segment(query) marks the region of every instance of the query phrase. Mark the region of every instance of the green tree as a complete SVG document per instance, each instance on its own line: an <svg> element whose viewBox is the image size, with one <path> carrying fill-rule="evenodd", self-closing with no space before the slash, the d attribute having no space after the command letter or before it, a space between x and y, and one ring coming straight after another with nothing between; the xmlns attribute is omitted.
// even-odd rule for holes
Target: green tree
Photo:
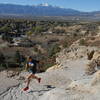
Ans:
<svg viewBox="0 0 100 100"><path fill-rule="evenodd" d="M11 32L11 27L10 27L7 25L4 26L0 28L0 32L8 33Z"/></svg>
<svg viewBox="0 0 100 100"><path fill-rule="evenodd" d="M4 66L2 65L5 64L5 57L2 52L1 54L0 52L0 66Z"/></svg>
<svg viewBox="0 0 100 100"><path fill-rule="evenodd" d="M19 64L20 66L21 62L21 55L19 51L16 51L15 56L15 62Z"/></svg>
<svg viewBox="0 0 100 100"><path fill-rule="evenodd" d="M43 30L44 29L40 26L37 26L35 29L36 34L37 33L41 33Z"/></svg>
<svg viewBox="0 0 100 100"><path fill-rule="evenodd" d="M2 37L2 40L10 42L12 42L13 38L6 34L5 33Z"/></svg>
<svg viewBox="0 0 100 100"><path fill-rule="evenodd" d="M30 31L27 32L27 35L30 36L34 33L30 30Z"/></svg>

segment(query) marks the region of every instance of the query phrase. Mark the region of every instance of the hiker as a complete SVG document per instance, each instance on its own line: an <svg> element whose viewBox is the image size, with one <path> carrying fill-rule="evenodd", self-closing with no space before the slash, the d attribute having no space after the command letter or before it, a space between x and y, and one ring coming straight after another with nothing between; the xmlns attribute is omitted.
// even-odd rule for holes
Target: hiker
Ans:
<svg viewBox="0 0 100 100"><path fill-rule="evenodd" d="M32 78L35 79L40 83L41 80L42 79L36 76L35 75L35 74L37 70L36 66L37 68L37 63L40 61L33 60L31 56L28 58L28 61L26 65L25 70L28 70L30 74L28 78L27 79L27 86L22 90L27 91L29 89L29 85Z"/></svg>

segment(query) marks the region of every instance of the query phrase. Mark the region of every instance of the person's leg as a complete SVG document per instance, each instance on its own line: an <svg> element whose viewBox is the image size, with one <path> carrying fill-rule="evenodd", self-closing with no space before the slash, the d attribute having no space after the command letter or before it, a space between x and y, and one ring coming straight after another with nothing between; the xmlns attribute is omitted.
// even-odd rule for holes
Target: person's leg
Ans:
<svg viewBox="0 0 100 100"><path fill-rule="evenodd" d="M31 81L32 73L27 79L27 86L25 87L29 87L30 81Z"/></svg>
<svg viewBox="0 0 100 100"><path fill-rule="evenodd" d="M29 89L29 85L31 80L31 77L32 73L27 79L27 84L25 88L22 90L27 91Z"/></svg>
<svg viewBox="0 0 100 100"><path fill-rule="evenodd" d="M37 77L34 73L33 75L32 73L31 78L36 79L40 84L41 78Z"/></svg>
<svg viewBox="0 0 100 100"><path fill-rule="evenodd" d="M27 91L29 89L29 85L32 78L35 79L40 83L41 79L42 78L39 78L33 74L32 74L28 77L27 82L26 88L24 88L24 91Z"/></svg>
<svg viewBox="0 0 100 100"><path fill-rule="evenodd" d="M27 86L28 88L31 80L31 79L35 79L39 81L41 79L39 78L33 74L32 74L28 77L27 82Z"/></svg>
<svg viewBox="0 0 100 100"><path fill-rule="evenodd" d="M27 79L27 86L28 88L31 80L31 79L35 79L40 83L41 80L42 79L33 74L31 74Z"/></svg>

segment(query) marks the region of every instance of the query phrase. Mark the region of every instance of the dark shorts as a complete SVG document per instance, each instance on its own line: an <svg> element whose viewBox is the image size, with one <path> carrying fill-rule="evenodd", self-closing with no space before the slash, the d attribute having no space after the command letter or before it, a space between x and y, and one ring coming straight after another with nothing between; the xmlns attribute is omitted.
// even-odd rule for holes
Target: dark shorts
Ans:
<svg viewBox="0 0 100 100"><path fill-rule="evenodd" d="M29 69L29 73L35 74L36 72L36 70L33 70Z"/></svg>

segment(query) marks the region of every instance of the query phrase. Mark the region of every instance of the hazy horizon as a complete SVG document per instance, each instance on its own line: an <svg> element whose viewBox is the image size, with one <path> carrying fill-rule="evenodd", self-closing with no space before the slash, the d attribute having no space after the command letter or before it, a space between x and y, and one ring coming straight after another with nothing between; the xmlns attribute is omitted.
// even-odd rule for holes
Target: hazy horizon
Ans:
<svg viewBox="0 0 100 100"><path fill-rule="evenodd" d="M83 0L85 1L79 0L62 0L64 1L60 0L59 1L57 0L20 0L22 1L14 0L9 0L11 1L7 0L0 0L0 4L9 4L24 5L31 5L32 6L33 5L46 4L46 3L50 5L56 6L64 8L68 8L77 10L86 12L99 11L100 11L100 5L99 7L100 1L96 0Z"/></svg>

